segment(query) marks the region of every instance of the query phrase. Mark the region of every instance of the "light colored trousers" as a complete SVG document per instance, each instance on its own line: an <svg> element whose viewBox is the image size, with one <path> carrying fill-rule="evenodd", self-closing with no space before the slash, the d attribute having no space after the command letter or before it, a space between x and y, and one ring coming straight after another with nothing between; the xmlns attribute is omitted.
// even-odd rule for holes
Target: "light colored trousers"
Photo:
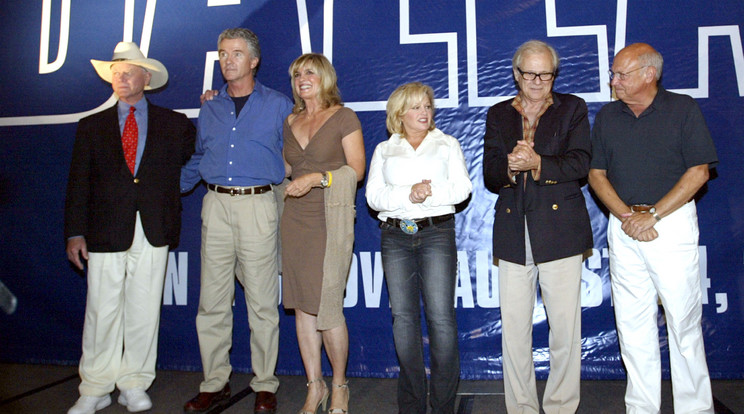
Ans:
<svg viewBox="0 0 744 414"><path fill-rule="evenodd" d="M236 275L244 289L250 332L250 348L252 369L255 375L251 382L252 389L256 392L263 391L276 392L280 381L274 374L278 356L279 321L278 310L279 286L277 260L278 217L276 200L273 192L254 195L239 195L235 196L208 191L203 200L202 217L201 274L200 298L196 324L205 379L200 385L200 392L218 392L227 383L232 370L228 356L232 345L233 318L232 305L234 300Z"/></svg>
<svg viewBox="0 0 744 414"><path fill-rule="evenodd" d="M154 378L158 344L158 333L164 280L168 257L168 246L154 247L148 242L143 231L139 214L137 214L133 244L127 251L110 253L89 253L87 281L88 288L83 337L83 353L80 361L79 370L82 381L79 387L80 394L87 396L102 396L113 391L115 385L121 390L149 388Z"/></svg>
<svg viewBox="0 0 744 414"><path fill-rule="evenodd" d="M527 262L525 266L502 260L498 261L502 330L502 345L505 397L507 412L511 414L540 414L536 385L532 341L534 304L536 300L536 286L539 280L541 293L549 324L550 371L543 399L543 409L546 414L572 414L576 412L580 399L581 329L580 293L582 266L582 254L544 263L533 263L528 233L526 233Z"/></svg>
<svg viewBox="0 0 744 414"><path fill-rule="evenodd" d="M611 215L608 226L608 235L612 293L622 357L627 370L628 383L625 397L627 414L660 413L661 400L661 370L658 319L658 298L661 298L668 330L670 361L675 413L713 413L712 393L704 348L701 323L702 311L699 265L697 213L694 202L689 202L654 225L660 237L650 242L639 242L628 237L622 229L620 220Z"/></svg>

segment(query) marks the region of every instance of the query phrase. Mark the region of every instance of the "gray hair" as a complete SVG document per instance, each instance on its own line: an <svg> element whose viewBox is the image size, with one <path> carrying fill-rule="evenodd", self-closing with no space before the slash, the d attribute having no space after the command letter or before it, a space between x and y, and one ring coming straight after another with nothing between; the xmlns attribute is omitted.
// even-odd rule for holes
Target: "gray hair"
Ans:
<svg viewBox="0 0 744 414"><path fill-rule="evenodd" d="M261 54L259 40L256 34L250 30L245 28L231 28L225 30L219 35L218 42L218 49L222 41L226 39L243 39L246 43L252 57L258 58L259 62L253 70L253 74L255 75L260 65L261 58Z"/></svg>
<svg viewBox="0 0 744 414"><path fill-rule="evenodd" d="M523 56L526 54L535 54L547 52L551 55L552 66L553 66L552 72L556 74L559 64L559 57L555 49L545 42L537 40L530 40L519 46L513 57L512 61L513 71L516 72L518 67L521 65Z"/></svg>
<svg viewBox="0 0 744 414"><path fill-rule="evenodd" d="M657 81L661 78L663 65L663 58L661 54L653 49L645 53L640 54L638 57L638 61L642 66L653 67L656 69L655 77Z"/></svg>

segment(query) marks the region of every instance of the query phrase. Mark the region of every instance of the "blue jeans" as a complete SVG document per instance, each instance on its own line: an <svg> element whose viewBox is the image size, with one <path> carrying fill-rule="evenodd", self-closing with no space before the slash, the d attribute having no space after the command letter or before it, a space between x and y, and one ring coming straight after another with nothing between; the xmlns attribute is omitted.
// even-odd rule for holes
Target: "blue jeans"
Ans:
<svg viewBox="0 0 744 414"><path fill-rule="evenodd" d="M431 366L430 403L434 413L453 414L460 371L457 326L455 317L454 294L456 279L457 253L455 239L454 219L442 223L428 226L411 235L405 233L400 229L385 223L381 224L382 261L392 310L394 342L400 366L398 385L398 405L400 413L426 413L427 407L426 373L424 360L420 305L422 297L428 332Z"/></svg>

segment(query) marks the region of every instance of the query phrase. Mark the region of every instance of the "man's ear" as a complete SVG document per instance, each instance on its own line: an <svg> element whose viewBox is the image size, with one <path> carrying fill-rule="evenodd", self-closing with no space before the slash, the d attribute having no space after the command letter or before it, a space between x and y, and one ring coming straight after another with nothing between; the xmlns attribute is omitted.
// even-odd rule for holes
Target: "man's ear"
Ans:
<svg viewBox="0 0 744 414"><path fill-rule="evenodd" d="M651 83L656 81L657 68L653 66L650 66L646 69L648 69L645 74L647 78L643 80L647 82L647 83Z"/></svg>

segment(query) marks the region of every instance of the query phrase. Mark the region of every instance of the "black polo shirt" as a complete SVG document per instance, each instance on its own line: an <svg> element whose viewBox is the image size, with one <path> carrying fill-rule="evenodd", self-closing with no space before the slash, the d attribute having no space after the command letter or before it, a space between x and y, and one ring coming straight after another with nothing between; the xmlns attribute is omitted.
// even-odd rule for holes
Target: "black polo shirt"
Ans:
<svg viewBox="0 0 744 414"><path fill-rule="evenodd" d="M654 204L668 193L690 167L706 164L713 168L718 162L715 148L702 114L696 102L690 96L673 93L660 87L651 105L638 118L624 102L616 101L605 105L596 116L592 132L592 169L606 170L608 179L621 199L628 205L639 204Z"/></svg>

